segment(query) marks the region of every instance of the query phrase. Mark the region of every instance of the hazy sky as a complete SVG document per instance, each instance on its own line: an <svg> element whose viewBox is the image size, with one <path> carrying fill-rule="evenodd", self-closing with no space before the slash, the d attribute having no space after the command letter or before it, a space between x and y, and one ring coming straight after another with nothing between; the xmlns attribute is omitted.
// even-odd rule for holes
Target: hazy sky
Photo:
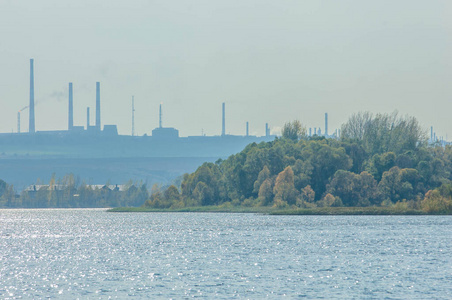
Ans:
<svg viewBox="0 0 452 300"><path fill-rule="evenodd" d="M263 135L266 121L276 132L286 121L299 119L308 127L324 127L324 112L330 115L330 132L344 123L352 113L365 110L373 112L390 112L394 110L417 117L425 128L434 127L437 134L452 140L452 1L419 0L337 1L264 1L224 1L207 0L199 1L35 0L0 0L0 132L17 131L17 111L29 102L29 58L35 58L36 130L67 129L68 81L74 84L74 125L86 125L86 107L91 106L91 121L95 119L95 81L101 81L102 124L117 124L120 134L131 134L131 97L135 95L135 127L138 134L150 133L158 124L158 104L163 101L163 126L179 128L181 136L221 133L221 102L226 102L226 133L245 134L245 121L250 121L250 133ZM28 112L22 114L22 130L28 130Z"/></svg>

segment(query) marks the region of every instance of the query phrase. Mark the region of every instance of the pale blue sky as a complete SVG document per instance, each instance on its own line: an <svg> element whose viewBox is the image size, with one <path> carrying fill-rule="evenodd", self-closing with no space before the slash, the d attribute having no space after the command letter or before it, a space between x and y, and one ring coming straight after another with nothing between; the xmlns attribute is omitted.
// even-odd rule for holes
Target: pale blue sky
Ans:
<svg viewBox="0 0 452 300"><path fill-rule="evenodd" d="M221 134L221 102L226 102L227 116L227 133L244 134L246 121L250 122L250 132L262 136L266 121L275 129L290 120L299 119L308 127L324 127L323 114L328 111L330 118L330 132L345 122L350 114L360 111L390 112L394 110L417 117L426 128L433 125L438 135L452 137L450 117L452 109L452 1L364 1L360 0L338 1L128 1L0 0L0 132L16 131L16 111L28 104L29 84L29 58L35 58L36 130L67 129L67 85L71 80L74 85L74 125L86 125L86 106L91 106L93 121L95 105L95 81L101 81L102 124L117 124L120 134L131 134L131 97L135 94L136 116L136 130L138 134L150 133L158 124L158 104L164 102L164 125L178 128L183 136L201 134L202 128L207 135ZM22 115L22 131L28 128L28 112Z"/></svg>

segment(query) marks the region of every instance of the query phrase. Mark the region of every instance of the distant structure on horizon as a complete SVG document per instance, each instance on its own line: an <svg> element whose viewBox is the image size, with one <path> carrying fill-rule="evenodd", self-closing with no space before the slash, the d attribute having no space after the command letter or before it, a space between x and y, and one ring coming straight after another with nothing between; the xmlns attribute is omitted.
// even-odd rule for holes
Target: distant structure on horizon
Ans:
<svg viewBox="0 0 452 300"><path fill-rule="evenodd" d="M100 132L101 130L101 121L100 102L100 82L96 82L96 122L95 124L96 130Z"/></svg>
<svg viewBox="0 0 452 300"><path fill-rule="evenodd" d="M90 110L87 106L86 127L74 125L74 113L73 82L69 82L68 87L68 125L67 130L47 131L36 131L35 125L34 78L34 59L30 59L30 94L29 105L22 109L29 108L29 128L28 133L47 134L99 134L118 135L116 125L104 125L102 130L101 118L100 82L96 82L96 100L95 123L93 127L90 123ZM177 129L170 127L162 127L162 104L159 105L159 126L152 130L152 135L159 138L166 137L179 137L179 133ZM226 119L225 102L222 102L222 127L220 136L224 137L227 136L226 131ZM136 136L135 129L135 115L134 96L132 96L132 129L131 136ZM267 122L266 124L264 137L270 137L270 130ZM17 133L21 133L20 128L20 110L18 116L18 128ZM249 123L247 122L247 128L245 137L249 137ZM0 133L2 135L11 133ZM205 136L204 134L200 136Z"/></svg>
<svg viewBox="0 0 452 300"><path fill-rule="evenodd" d="M68 117L68 131L73 130L73 86L71 81L69 84L69 92Z"/></svg>
<svg viewBox="0 0 452 300"><path fill-rule="evenodd" d="M134 96L132 96L132 131L131 135L134 136L135 136L135 113L134 100Z"/></svg>
<svg viewBox="0 0 452 300"><path fill-rule="evenodd" d="M221 135L224 136L225 136L226 132L225 134L226 131L225 126L225 104L223 101L222 106L222 131Z"/></svg>
<svg viewBox="0 0 452 300"><path fill-rule="evenodd" d="M74 111L73 82L69 82L68 107L68 125L67 130L45 131L37 131L35 125L36 121L35 112L34 64L34 59L30 58L30 69L29 104L17 112L17 134L23 135L32 134L42 135L43 134L49 135L53 134L64 135L93 135L118 136L117 125L104 125L102 129L101 115L100 82L96 82L96 101L95 122L94 126L90 124L90 108L87 106L86 127L74 125ZM177 129L170 127L163 127L162 122L162 104L159 105L159 126L152 130L152 137L159 139L181 138ZM323 136L331 138L340 138L340 129L336 129L330 135L328 119L328 114L326 111L325 116L325 125L323 133L320 127L308 127L308 136ZM226 111L225 102L222 102L222 120L220 137L235 136L226 134ZM430 133L429 143L434 143L449 144L443 136L437 136L431 126ZM21 113L29 108L28 132L21 131ZM135 125L135 115L134 96L132 96L132 125L131 136L136 138ZM261 138L270 139L275 137L275 135L271 135L268 123L266 123L264 134ZM237 135L237 137L252 137L249 133L249 122L246 122L245 136ZM12 133L0 133L0 136L14 134ZM208 138L203 132L200 137Z"/></svg>
<svg viewBox="0 0 452 300"><path fill-rule="evenodd" d="M95 125L90 125L90 107L86 107L86 127L74 125L74 87L73 82L68 82L68 121L67 130L37 131L35 127L34 76L34 60L30 58L30 101L28 106L19 111L18 116L17 133L0 133L0 140L4 146L0 147L1 153L5 155L16 155L20 153L39 156L46 155L88 157L111 157L170 156L199 156L222 157L239 152L249 143L273 140L276 136L270 134L270 129L267 122L265 130L265 135L260 137L249 135L249 123L247 122L246 135L234 135L226 134L226 111L225 102L222 102L222 122L221 135L213 136L207 136L203 134L199 136L180 137L177 128L163 126L162 115L162 104L159 105L159 126L152 130L152 135L135 136L134 98L132 95L132 135L118 135L117 125L101 125L101 107L100 82L96 82ZM20 112L29 107L29 129L27 133L20 132Z"/></svg>
<svg viewBox="0 0 452 300"><path fill-rule="evenodd" d="M29 132L34 134L35 130L35 119L34 100L34 59L30 59L30 88L29 117Z"/></svg>
<svg viewBox="0 0 452 300"><path fill-rule="evenodd" d="M319 128L315 127L313 128L309 127L308 130L308 135L309 137L318 136L323 136L329 138L340 138L340 129L336 129L332 135L331 136L328 132L328 113L325 113L325 120L324 118L325 125L325 129L323 135L320 126Z"/></svg>

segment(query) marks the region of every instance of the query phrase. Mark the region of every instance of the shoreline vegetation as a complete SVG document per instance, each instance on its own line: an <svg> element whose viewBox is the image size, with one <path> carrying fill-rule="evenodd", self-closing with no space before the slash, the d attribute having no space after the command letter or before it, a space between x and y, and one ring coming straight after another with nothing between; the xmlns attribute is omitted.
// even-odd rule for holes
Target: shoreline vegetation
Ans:
<svg viewBox="0 0 452 300"><path fill-rule="evenodd" d="M423 214L452 214L452 146L428 139L426 133L415 118L407 116L400 117L397 112L390 114L373 114L365 112L352 115L341 128L341 136L308 136L306 128L298 121L287 122L282 129L282 137L266 143L251 143L241 152L214 163L204 163L194 173L184 175L176 184L165 187L154 185L149 198L138 211L154 210L173 211L262 211L272 214L349 214L357 215L402 214L418 215Z"/></svg>
<svg viewBox="0 0 452 300"><path fill-rule="evenodd" d="M282 129L282 136L270 142L251 143L240 152L224 160L220 159L213 163L203 163L195 172L178 177L171 185L163 186L155 184L150 191L142 182L113 187L108 186L94 187L79 182L72 176L67 176L61 180L52 179L49 185L27 191L16 197L13 187L0 180L0 207L10 208L17 207L31 208L36 207L125 207L110 211L223 212L250 212L274 214L395 215L452 214L452 145L430 139L415 118L407 116L400 117L397 113L374 115L368 112L362 112L351 116L341 128L340 135L307 135L307 129L298 121L287 122Z"/></svg>
<svg viewBox="0 0 452 300"><path fill-rule="evenodd" d="M339 208L328 207L305 209L277 209L269 207L254 208L238 207L230 208L218 206L201 206L199 207L191 207L176 209L161 209L141 207L122 207L110 209L106 212L119 213L194 213L198 212L209 213L249 213L269 215L353 215L426 215L452 215L452 213L428 213L422 210L406 209L399 209L384 207L337 207Z"/></svg>

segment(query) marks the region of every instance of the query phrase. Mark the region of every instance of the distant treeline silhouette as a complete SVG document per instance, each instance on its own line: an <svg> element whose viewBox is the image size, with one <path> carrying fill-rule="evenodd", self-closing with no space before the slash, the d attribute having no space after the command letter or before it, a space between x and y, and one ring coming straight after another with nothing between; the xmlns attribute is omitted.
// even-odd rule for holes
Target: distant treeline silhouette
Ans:
<svg viewBox="0 0 452 300"><path fill-rule="evenodd" d="M13 187L0 179L0 207L5 208L94 208L107 207L130 206L140 206L149 196L148 190L145 184L138 182L134 183L131 181L124 185L112 185L108 184L102 185L89 185L83 182L80 184L78 178L70 174L60 179L56 179L54 175L48 184L38 184L32 185L22 191L20 195L16 194Z"/></svg>

